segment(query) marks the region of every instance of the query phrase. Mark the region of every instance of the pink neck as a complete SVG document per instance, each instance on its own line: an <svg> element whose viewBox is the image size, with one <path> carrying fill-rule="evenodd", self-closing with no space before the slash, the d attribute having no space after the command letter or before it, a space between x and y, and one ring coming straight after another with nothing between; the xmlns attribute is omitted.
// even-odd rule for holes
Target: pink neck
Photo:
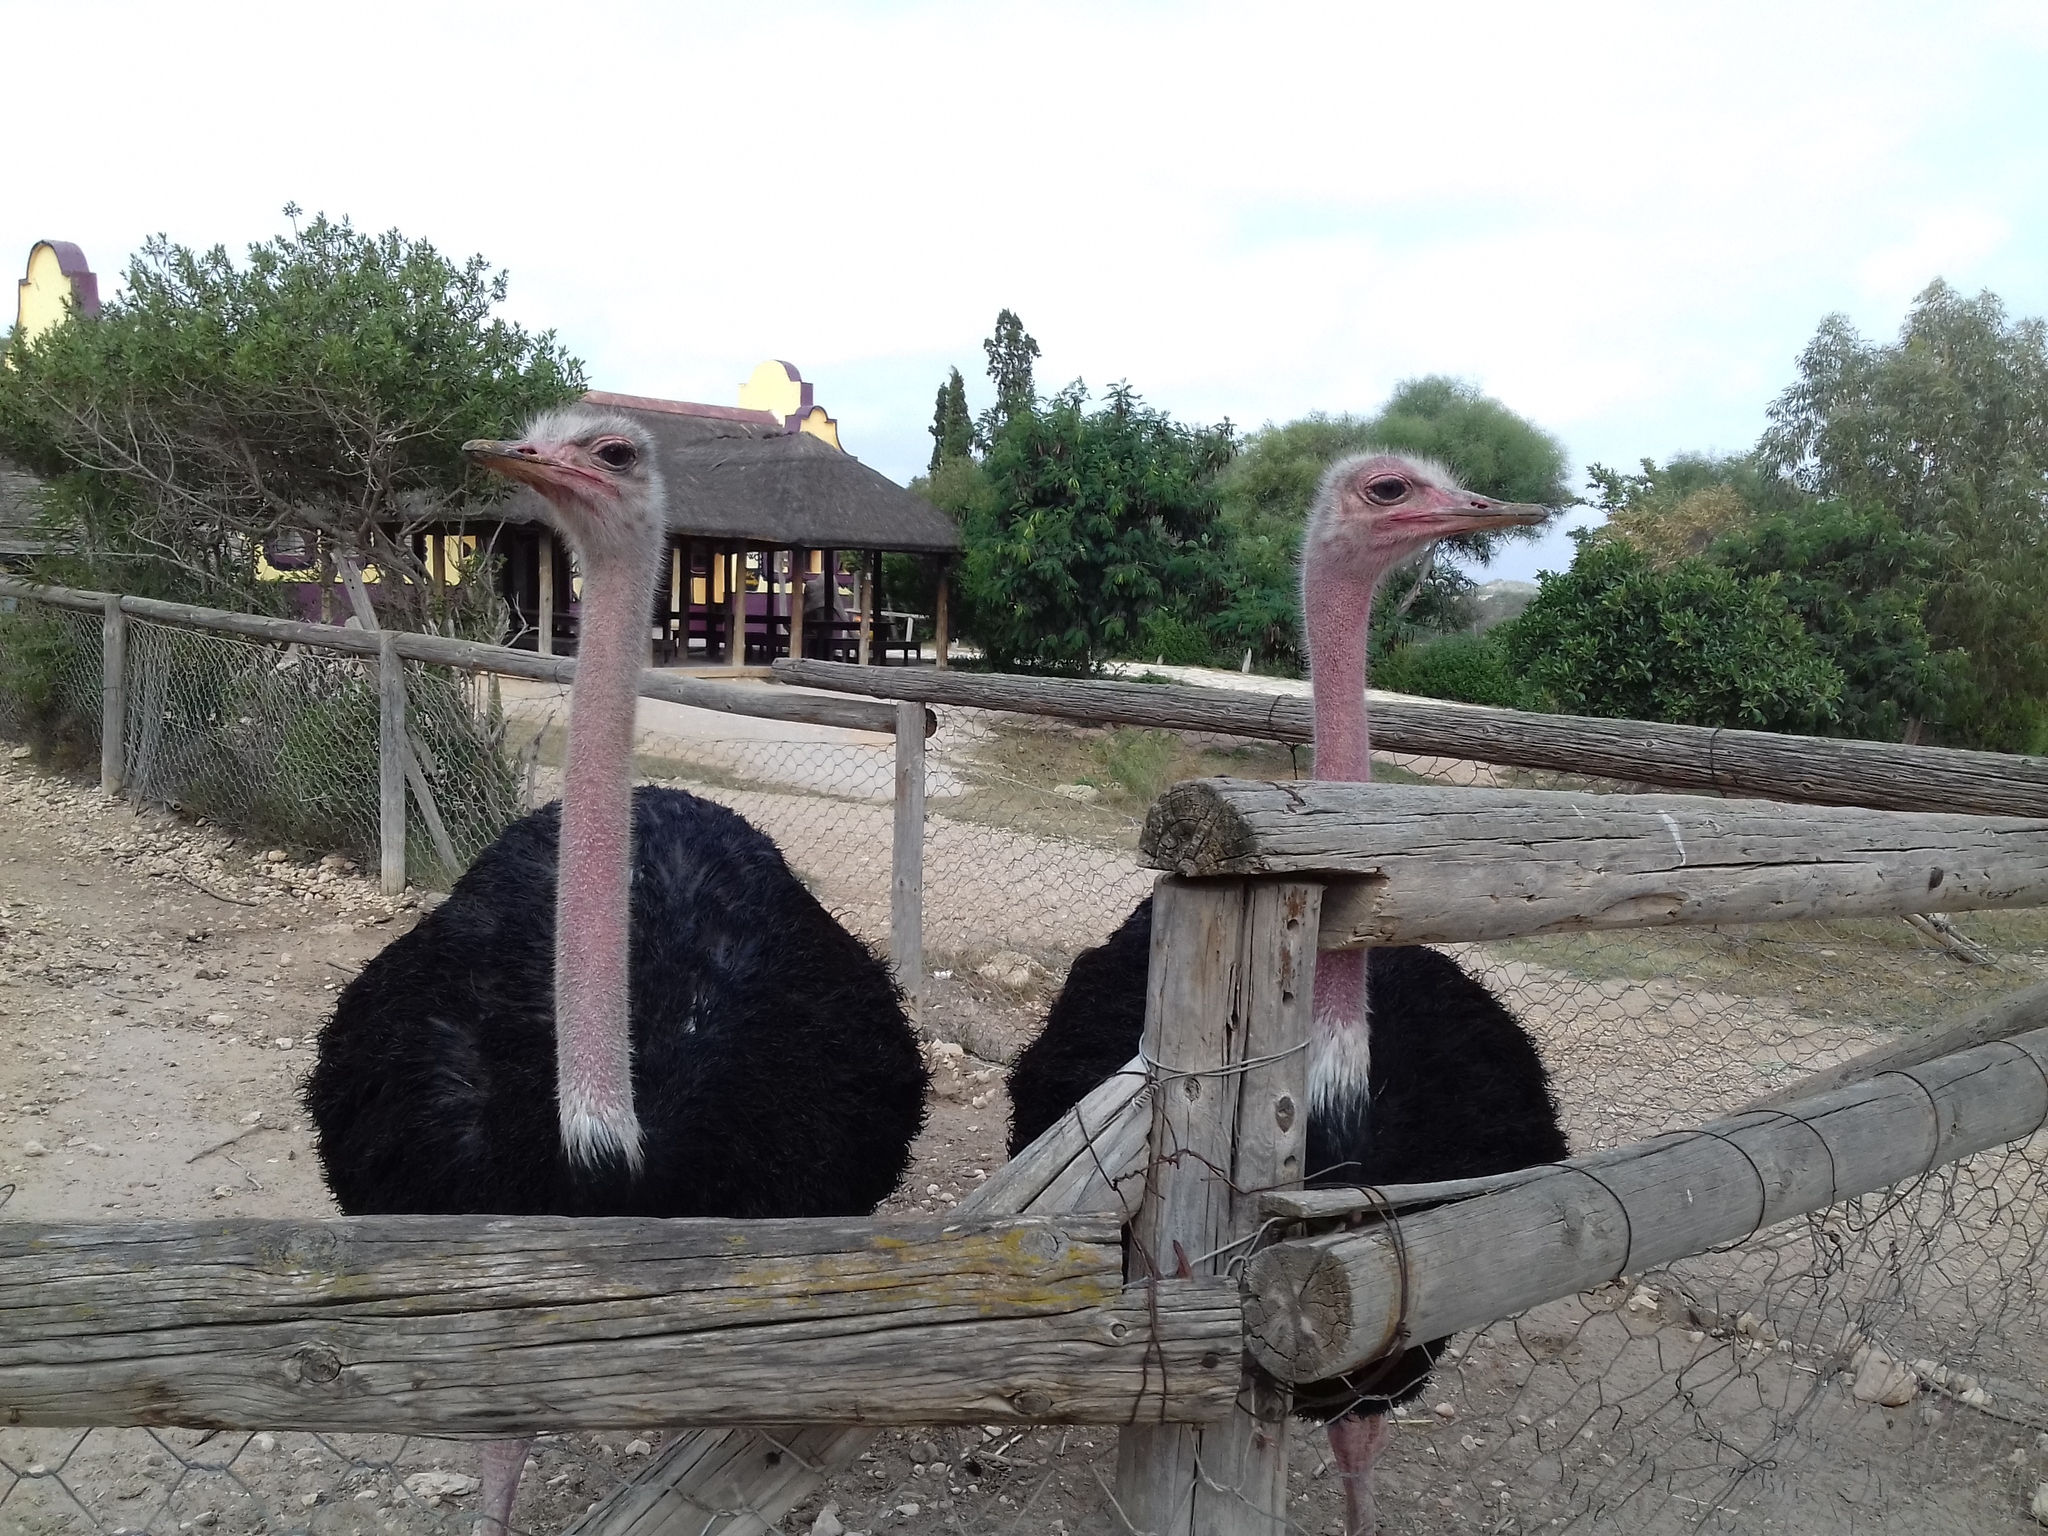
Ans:
<svg viewBox="0 0 2048 1536"><path fill-rule="evenodd" d="M1365 698L1369 618L1377 571L1362 579L1320 562L1309 565L1304 576L1304 605L1313 692L1315 778L1325 781L1366 782L1370 781L1370 740ZM1364 1094L1369 1063L1364 950L1344 950L1319 954L1315 974L1315 1015L1318 1026L1317 1055L1312 1056L1311 1102L1333 1105Z"/></svg>
<svg viewBox="0 0 2048 1536"><path fill-rule="evenodd" d="M1304 579L1305 614L1313 693L1315 778L1328 782L1369 782L1371 775L1368 719L1364 696L1367 679L1367 650L1370 613L1375 582L1311 567Z"/></svg>
<svg viewBox="0 0 2048 1536"><path fill-rule="evenodd" d="M558 864L555 965L558 1102L565 1145L573 1161L587 1167L617 1157L636 1172L641 1160L640 1131L633 1103L629 1001L632 847L632 749L639 673L645 662L654 562L611 555L586 562L581 599L582 624L571 703Z"/></svg>

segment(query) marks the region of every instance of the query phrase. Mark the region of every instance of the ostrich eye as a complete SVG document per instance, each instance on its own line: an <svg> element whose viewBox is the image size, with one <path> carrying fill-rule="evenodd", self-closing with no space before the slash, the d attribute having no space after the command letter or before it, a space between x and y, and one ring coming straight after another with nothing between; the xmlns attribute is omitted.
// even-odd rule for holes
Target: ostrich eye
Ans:
<svg viewBox="0 0 2048 1536"><path fill-rule="evenodd" d="M636 460L637 455L633 446L626 442L614 440L606 443L594 450L594 456L604 465L615 470L622 470L631 467Z"/></svg>
<svg viewBox="0 0 2048 1536"><path fill-rule="evenodd" d="M1389 505L1402 499L1409 494L1411 488L1409 482L1399 476L1383 476L1372 481L1365 487L1368 500L1378 505Z"/></svg>

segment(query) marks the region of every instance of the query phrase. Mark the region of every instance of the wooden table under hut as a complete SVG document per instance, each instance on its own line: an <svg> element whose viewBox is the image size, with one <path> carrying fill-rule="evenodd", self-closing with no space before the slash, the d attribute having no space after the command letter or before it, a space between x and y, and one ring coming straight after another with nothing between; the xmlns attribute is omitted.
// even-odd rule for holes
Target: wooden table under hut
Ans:
<svg viewBox="0 0 2048 1536"><path fill-rule="evenodd" d="M763 363L734 408L591 391L585 400L619 410L645 426L654 439L675 519L667 575L649 622L654 660L657 665L762 665L783 656L862 663L920 659L928 643L940 668L948 665L948 573L962 546L951 517L840 449L834 424L792 367ZM506 521L494 538L500 592L512 617L510 645L551 654L574 653L578 621L578 582L567 550L536 517L535 493L521 490L495 511ZM914 557L912 563L888 562L905 591L884 592L884 553Z"/></svg>

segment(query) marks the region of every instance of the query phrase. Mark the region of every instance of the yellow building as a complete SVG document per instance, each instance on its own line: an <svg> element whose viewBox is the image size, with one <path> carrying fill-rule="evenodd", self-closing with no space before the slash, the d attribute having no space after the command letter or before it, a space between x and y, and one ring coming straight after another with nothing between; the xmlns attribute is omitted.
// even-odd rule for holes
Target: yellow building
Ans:
<svg viewBox="0 0 2048 1536"><path fill-rule="evenodd" d="M19 282L15 334L19 340L33 341L73 312L96 315L100 306L96 275L91 271L80 248L68 241L38 241L31 249L24 278Z"/></svg>

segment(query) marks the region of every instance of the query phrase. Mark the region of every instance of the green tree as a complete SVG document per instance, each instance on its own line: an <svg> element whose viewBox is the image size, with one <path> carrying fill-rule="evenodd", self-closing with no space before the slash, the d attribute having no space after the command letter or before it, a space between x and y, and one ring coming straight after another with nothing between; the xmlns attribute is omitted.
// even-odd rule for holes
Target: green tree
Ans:
<svg viewBox="0 0 2048 1536"><path fill-rule="evenodd" d="M51 503L85 568L109 584L243 604L260 597L252 571L257 543L284 533L319 538L344 557L378 566L388 604L417 623L434 589L410 546L410 531L503 494L459 455L465 438L505 435L532 411L574 396L582 388L582 367L547 334L535 336L491 313L506 295L506 278L478 256L458 265L395 230L372 237L322 215L234 261L220 246L202 253L155 236L129 264L122 298L9 350L10 368L0 368L0 450L56 481ZM465 582L455 591L488 593L489 582Z"/></svg>
<svg viewBox="0 0 2048 1536"><path fill-rule="evenodd" d="M1925 626L1934 650L1967 656L1967 684L1948 710L1940 735L1948 741L2026 752L2048 748L2048 514L2048 330L2039 319L2011 320L1994 294L1967 298L1938 280L1918 296L1894 344L1866 342L1841 315L1828 317L1798 361L1799 379L1775 401L1759 452L1763 460L1808 494L1863 513L1882 510L1907 535L1925 539L1935 558L1926 575Z"/></svg>
<svg viewBox="0 0 2048 1536"><path fill-rule="evenodd" d="M1011 418L1031 410L1036 400L1033 363L1040 355L1039 344L1025 330L1017 314L1006 308L999 312L993 333L982 342L988 361L988 374L995 386L996 402L981 418L980 435L984 445L989 446Z"/></svg>
<svg viewBox="0 0 2048 1536"><path fill-rule="evenodd" d="M1090 411L1078 384L1039 406L1018 409L997 432L984 463L989 499L968 516L962 583L965 627L996 667L1083 673L1111 656L1141 653L1148 640L1157 645L1169 620L1201 630L1203 616L1222 596L1225 577L1218 536L1213 476L1234 451L1234 435L1228 426L1189 428L1145 405L1126 384L1112 388L1100 409Z"/></svg>
<svg viewBox="0 0 2048 1536"><path fill-rule="evenodd" d="M1834 725L1843 734L1872 739L1917 741L1924 728L1939 734L1956 702L1968 694L1968 657L1961 652L1936 650L1923 621L1930 573L1940 567L1940 549L1928 536L1909 533L1883 509L1856 510L1831 501L1776 514L1725 535L1710 548L1709 559L1740 578L1771 578L1822 654L1833 662L1845 679Z"/></svg>
<svg viewBox="0 0 2048 1536"><path fill-rule="evenodd" d="M1520 616L1495 630L1514 673L1542 705L1568 713L1783 731L1811 731L1832 722L1845 680L1792 611L1774 576L1742 577L1696 558L1659 570L1644 553L1623 541L1582 538L1570 570L1540 576L1538 594Z"/></svg>
<svg viewBox="0 0 2048 1536"><path fill-rule="evenodd" d="M973 445L973 424L967 405L963 378L958 369L952 368L947 381L938 388L933 425L929 430L934 442L928 473L935 480L947 463L969 458Z"/></svg>

